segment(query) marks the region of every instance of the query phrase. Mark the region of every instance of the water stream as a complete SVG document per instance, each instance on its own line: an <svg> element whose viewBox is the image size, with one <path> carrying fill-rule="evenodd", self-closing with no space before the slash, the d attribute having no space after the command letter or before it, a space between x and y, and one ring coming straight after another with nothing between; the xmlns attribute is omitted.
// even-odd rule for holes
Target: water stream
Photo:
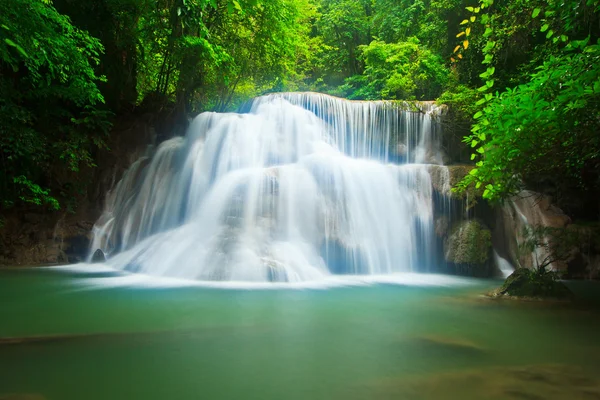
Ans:
<svg viewBox="0 0 600 400"><path fill-rule="evenodd" d="M433 225L432 185L427 163L441 164L443 159L439 144L439 125L433 120L437 109L433 103L353 102L314 93L284 93L257 98L249 105L246 113L203 113L195 119L185 137L177 137L162 143L153 156L142 158L134 163L110 195L105 212L95 226L92 251L99 247L108 256L111 267L147 274L208 281L297 282L321 280L332 274L375 275L432 270L435 239Z"/></svg>

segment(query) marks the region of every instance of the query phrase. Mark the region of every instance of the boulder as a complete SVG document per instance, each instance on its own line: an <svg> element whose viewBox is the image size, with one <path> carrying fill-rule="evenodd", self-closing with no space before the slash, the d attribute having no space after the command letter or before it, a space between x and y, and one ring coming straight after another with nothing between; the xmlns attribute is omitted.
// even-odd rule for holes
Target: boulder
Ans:
<svg viewBox="0 0 600 400"><path fill-rule="evenodd" d="M457 272L464 274L475 276L489 276L491 273L491 255L492 251L491 234L490 230L479 220L473 219L458 222L453 226L449 235L444 242L444 255L447 262L454 265Z"/></svg>
<svg viewBox="0 0 600 400"><path fill-rule="evenodd" d="M524 268L518 268L508 277L500 288L492 292L492 297L506 296L529 299L568 299L572 297L572 292L561 282L557 280L555 274L548 271L532 270Z"/></svg>
<svg viewBox="0 0 600 400"><path fill-rule="evenodd" d="M103 263L107 260L106 259L105 255L101 249L97 249L93 254L91 259L91 263Z"/></svg>

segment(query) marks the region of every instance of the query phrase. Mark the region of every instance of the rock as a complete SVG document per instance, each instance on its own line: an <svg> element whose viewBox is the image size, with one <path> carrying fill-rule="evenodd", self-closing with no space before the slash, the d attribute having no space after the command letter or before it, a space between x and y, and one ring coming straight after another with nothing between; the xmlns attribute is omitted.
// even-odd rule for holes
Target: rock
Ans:
<svg viewBox="0 0 600 400"><path fill-rule="evenodd" d="M454 368L450 370L430 373L403 374L391 375L352 386L344 398L349 400L369 398L374 400L391 399L408 399L431 400L445 399L452 400L475 399L498 400L533 400L600 399L600 380L591 370L567 364L555 364L494 366L490 367L482 366L470 369Z"/></svg>
<svg viewBox="0 0 600 400"><path fill-rule="evenodd" d="M494 241L495 245L503 248L503 252L512 264L518 267L531 268L536 268L533 253L523 253L518 247L524 242L523 231L525 226L541 226L555 228L563 228L571 223L571 219L558 208L552 205L550 197L531 191L524 190L505 202L498 212ZM567 265L563 262L556 262L551 265L551 270L567 270ZM545 254L538 254L538 258L544 258Z"/></svg>
<svg viewBox="0 0 600 400"><path fill-rule="evenodd" d="M107 260L106 259L105 255L101 249L97 249L93 254L91 259L91 263L103 263Z"/></svg>
<svg viewBox="0 0 600 400"><path fill-rule="evenodd" d="M449 236L446 239L444 243L444 252L445 260L457 267L457 271L475 276L488 276L491 272L491 254L492 250L490 230L479 221L474 219L459 222L454 225Z"/></svg>
<svg viewBox="0 0 600 400"><path fill-rule="evenodd" d="M469 209L476 205L478 200L482 198L484 187L477 189L473 186L460 193L451 191L451 189L466 177L474 167L473 165L429 165L428 169L431 179L432 186L434 191L455 200L467 200L466 208Z"/></svg>
<svg viewBox="0 0 600 400"><path fill-rule="evenodd" d="M550 272L544 272L523 268L519 268L508 277L500 288L492 292L492 297L506 296L523 298L528 299L568 299L573 296L571 291L561 282L556 279L554 274Z"/></svg>
<svg viewBox="0 0 600 400"><path fill-rule="evenodd" d="M443 215L435 219L435 232L438 237L444 237L447 235L449 228L449 220L448 216Z"/></svg>

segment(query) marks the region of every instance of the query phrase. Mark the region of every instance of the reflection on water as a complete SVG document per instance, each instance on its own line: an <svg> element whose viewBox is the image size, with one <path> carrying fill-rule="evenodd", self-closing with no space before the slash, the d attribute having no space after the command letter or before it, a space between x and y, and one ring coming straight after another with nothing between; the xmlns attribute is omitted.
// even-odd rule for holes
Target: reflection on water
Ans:
<svg viewBox="0 0 600 400"><path fill-rule="evenodd" d="M0 398L22 399L237 399L599 399L600 345L597 336L600 320L597 305L598 284L582 283L571 288L593 303L569 305L492 301L479 296L498 282L466 280L438 280L435 285L424 286L424 282L436 282L437 277L408 277L396 279L396 284L366 282L327 289L277 290L228 289L190 285L136 283L130 276L118 276L105 269L87 273L48 269L0 271ZM1 397L12 392L22 397Z"/></svg>

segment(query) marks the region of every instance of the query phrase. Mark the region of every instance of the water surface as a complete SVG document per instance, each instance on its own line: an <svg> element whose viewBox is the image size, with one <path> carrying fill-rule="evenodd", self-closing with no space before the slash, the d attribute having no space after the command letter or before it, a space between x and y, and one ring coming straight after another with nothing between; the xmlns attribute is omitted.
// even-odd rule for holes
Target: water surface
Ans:
<svg viewBox="0 0 600 400"><path fill-rule="evenodd" d="M347 286L283 289L215 287L121 275L108 271L84 272L50 269L0 270L0 336L5 343L0 345L0 394L20 393L47 399L304 399L483 399L588 399L600 398L600 385L596 378L600 370L599 314L595 295L600 287L591 283L570 284L586 303L568 306L488 300L479 296L499 282L441 277L396 279L403 284L354 282ZM10 343L7 338L21 338Z"/></svg>

